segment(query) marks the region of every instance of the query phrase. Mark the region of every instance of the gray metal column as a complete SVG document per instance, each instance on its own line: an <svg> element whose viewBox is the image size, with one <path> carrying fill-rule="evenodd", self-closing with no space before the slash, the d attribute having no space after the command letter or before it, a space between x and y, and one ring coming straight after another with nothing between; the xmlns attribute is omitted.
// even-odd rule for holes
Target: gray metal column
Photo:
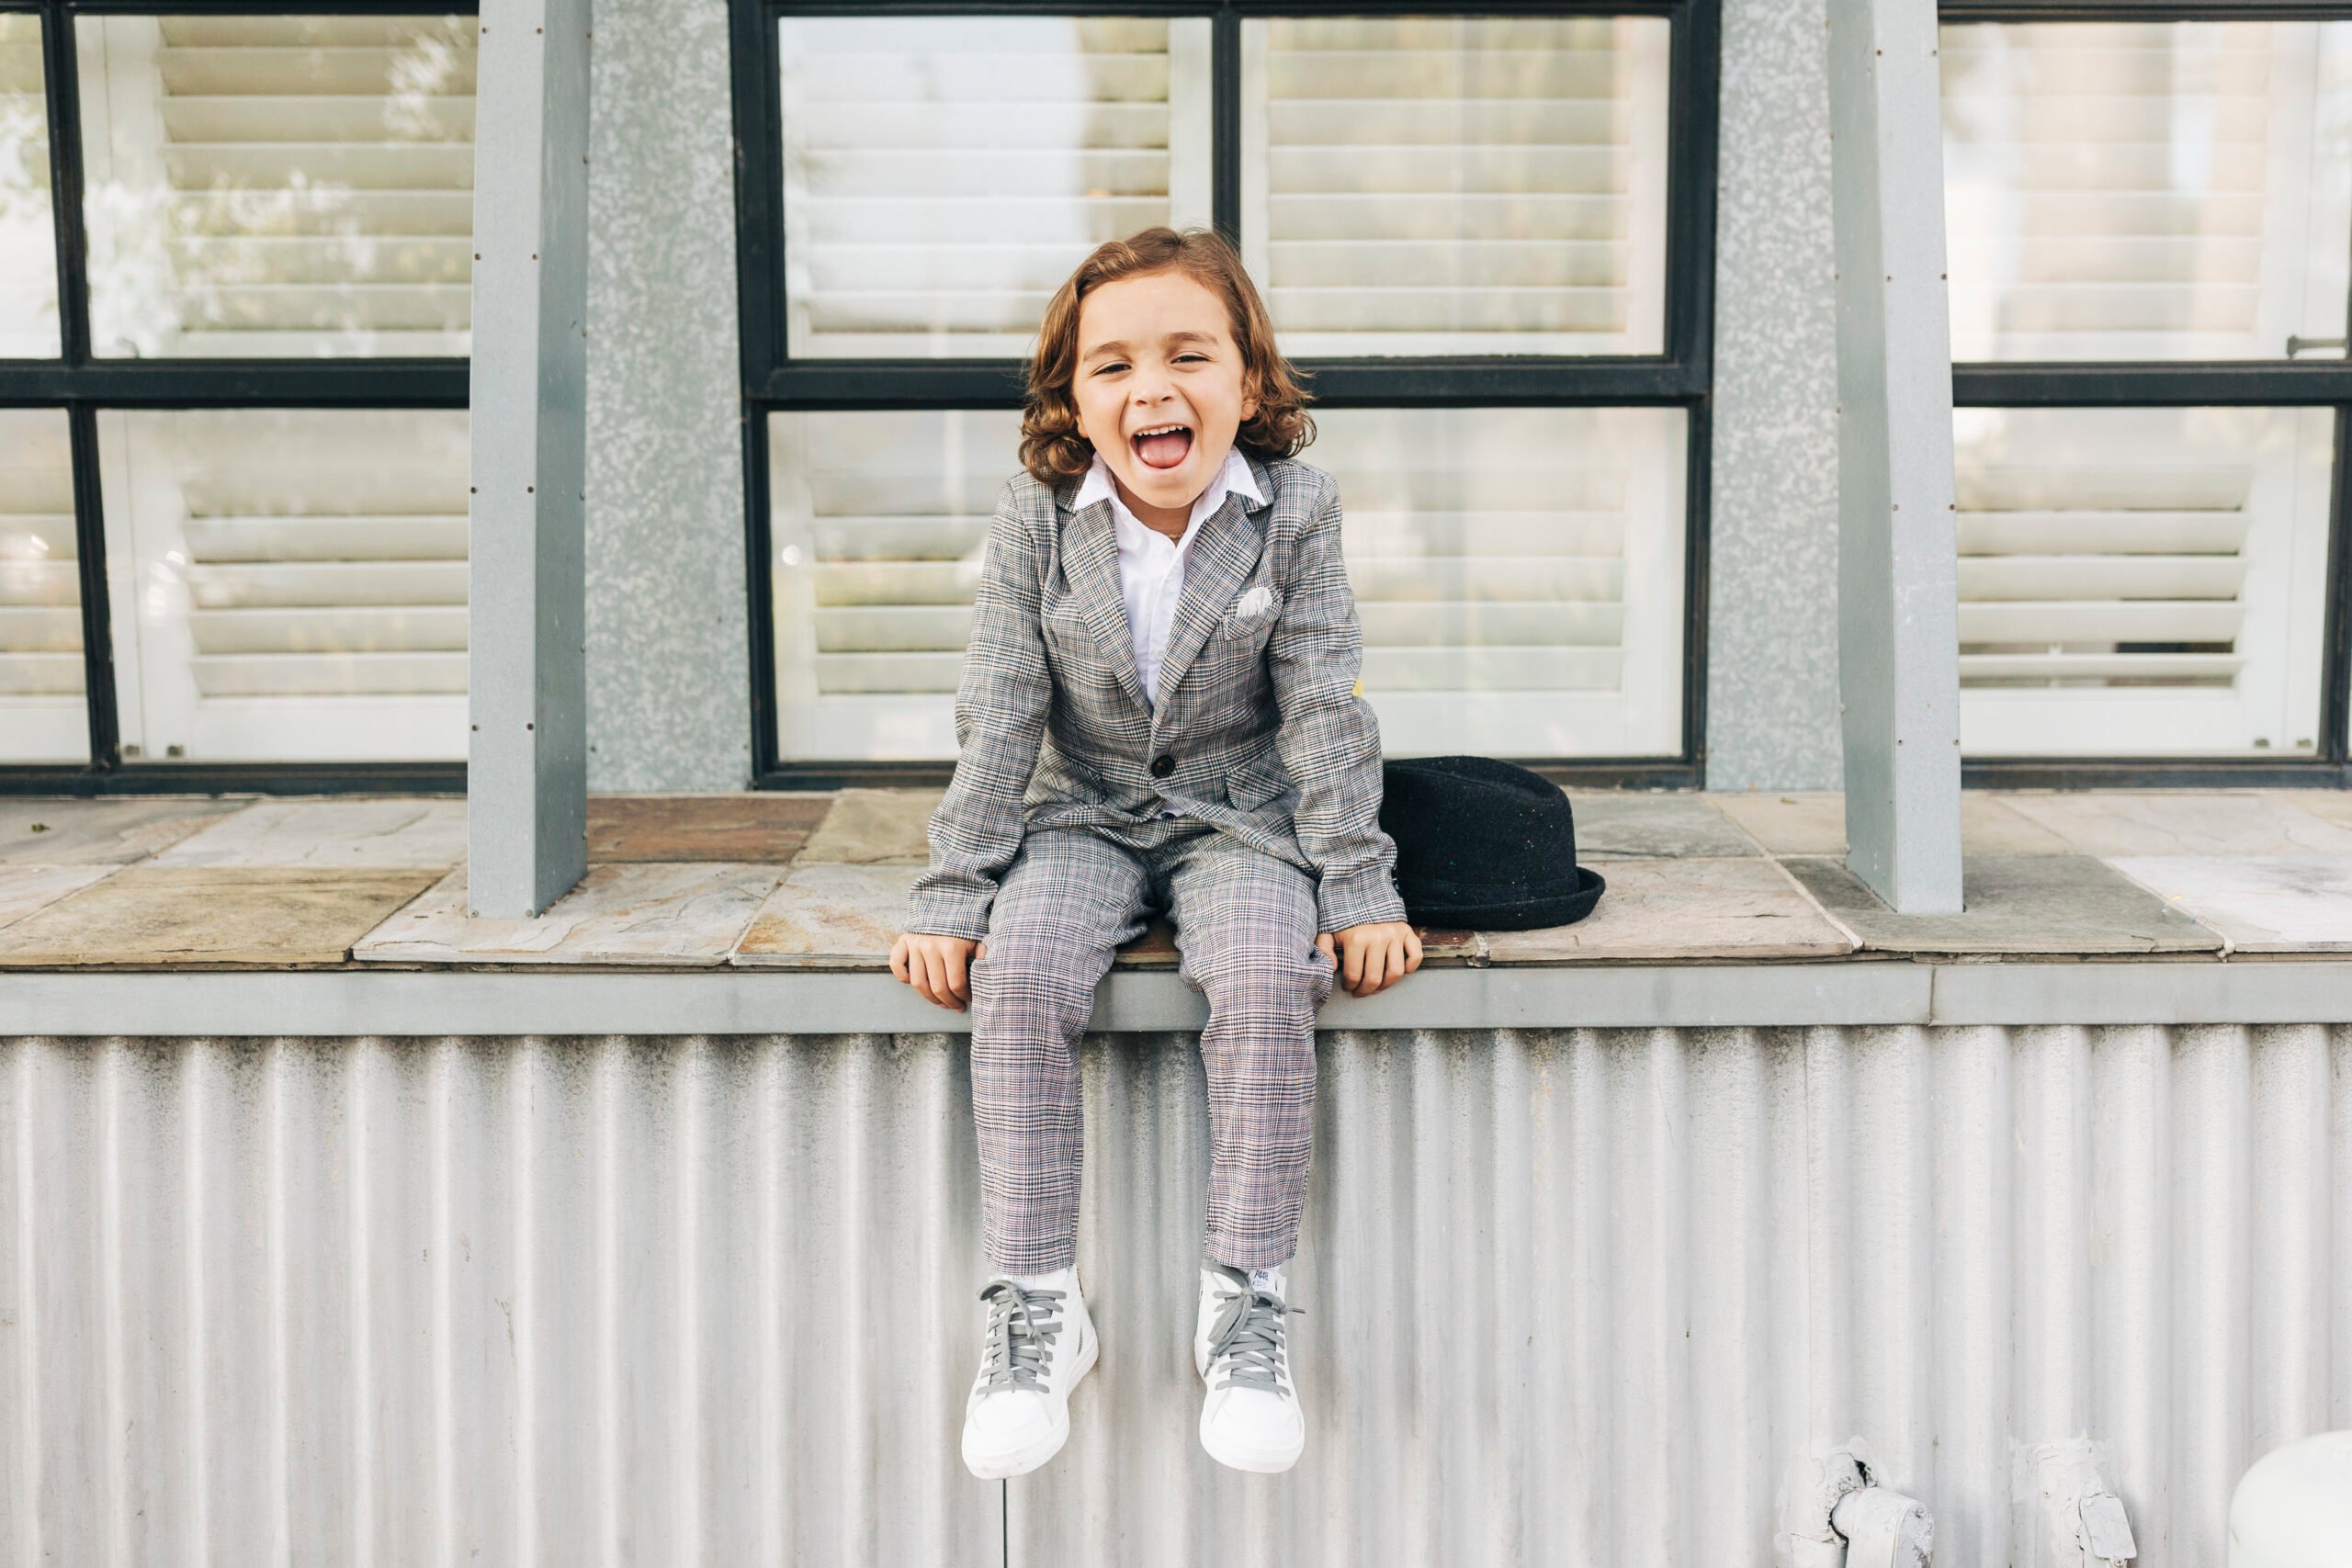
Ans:
<svg viewBox="0 0 2352 1568"><path fill-rule="evenodd" d="M1954 480L1935 0L1830 0L1827 6L1839 397L1839 652L1849 865L1894 908L1908 913L1956 912L1962 906Z"/></svg>
<svg viewBox="0 0 2352 1568"><path fill-rule="evenodd" d="M514 918L540 912L576 884L585 870L584 473L590 5L587 0L483 0L479 18L473 292L469 628L469 904L474 914Z"/></svg>

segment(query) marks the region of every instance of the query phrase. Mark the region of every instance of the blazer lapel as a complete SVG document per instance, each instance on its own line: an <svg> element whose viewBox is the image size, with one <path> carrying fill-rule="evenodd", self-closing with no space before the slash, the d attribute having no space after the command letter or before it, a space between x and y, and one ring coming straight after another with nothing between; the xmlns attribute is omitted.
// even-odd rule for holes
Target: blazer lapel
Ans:
<svg viewBox="0 0 2352 1568"><path fill-rule="evenodd" d="M1102 500L1072 512L1063 533L1063 569L1082 615L1121 684L1140 709L1149 709L1136 661L1122 590L1117 542L1109 502Z"/></svg>
<svg viewBox="0 0 2352 1568"><path fill-rule="evenodd" d="M1164 703L1223 616L1238 585L1256 566L1261 555L1261 530L1250 519L1241 495L1229 491L1221 506L1204 522L1186 560L1183 584L1159 675L1159 701Z"/></svg>

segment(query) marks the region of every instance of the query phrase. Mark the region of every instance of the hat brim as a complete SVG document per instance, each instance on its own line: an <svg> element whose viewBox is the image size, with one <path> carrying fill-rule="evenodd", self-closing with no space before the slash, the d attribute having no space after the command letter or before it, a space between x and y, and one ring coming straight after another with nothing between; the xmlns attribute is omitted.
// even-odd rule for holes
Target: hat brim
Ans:
<svg viewBox="0 0 2352 1568"><path fill-rule="evenodd" d="M1577 865L1576 888L1533 897L1521 896L1502 902L1478 897L1483 890L1465 888L1439 888L1420 897L1417 890L1406 892L1408 918L1416 924L1444 929L1509 931L1543 929L1574 923L1590 913L1605 888L1605 881L1598 873Z"/></svg>

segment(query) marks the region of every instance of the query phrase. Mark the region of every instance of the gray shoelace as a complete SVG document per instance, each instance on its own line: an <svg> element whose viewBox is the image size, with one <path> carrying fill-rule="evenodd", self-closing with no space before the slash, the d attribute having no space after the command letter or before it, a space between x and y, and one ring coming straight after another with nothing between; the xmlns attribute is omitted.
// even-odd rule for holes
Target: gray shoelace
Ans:
<svg viewBox="0 0 2352 1568"><path fill-rule="evenodd" d="M1285 1318L1300 1309L1287 1306L1279 1296L1250 1287L1246 1277L1221 1269L1218 1273L1237 1282L1233 1290L1217 1293L1223 1305L1211 1332L1210 1355L1212 1379L1222 1363L1224 1379L1211 1386L1254 1388L1289 1397L1280 1380L1285 1348Z"/></svg>
<svg viewBox="0 0 2352 1568"><path fill-rule="evenodd" d="M989 1306L980 1385L986 1390L1013 1389L1038 1392L1049 1350L1057 1338L1064 1324L1059 1304L1065 1293L1053 1291L1025 1291L1008 1278L992 1280L980 1294Z"/></svg>

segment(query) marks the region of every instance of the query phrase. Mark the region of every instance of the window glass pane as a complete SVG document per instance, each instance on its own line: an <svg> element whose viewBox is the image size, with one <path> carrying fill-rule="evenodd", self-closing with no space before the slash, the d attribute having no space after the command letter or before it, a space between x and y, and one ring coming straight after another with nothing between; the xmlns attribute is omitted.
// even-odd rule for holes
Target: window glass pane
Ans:
<svg viewBox="0 0 2352 1568"><path fill-rule="evenodd" d="M464 411L233 410L102 413L99 435L121 733L125 754L154 761L457 760L466 755L468 421Z"/></svg>
<svg viewBox="0 0 2352 1568"><path fill-rule="evenodd" d="M1676 410L1326 410L1310 459L1338 477L1346 510L1345 547L1367 644L1363 680L1393 755L1471 750L1515 756L1660 756L1679 750L1682 696L1685 416ZM982 547L1000 487L1014 467L1017 412L963 412L778 413L771 416L772 517L780 754L789 760L944 759L955 756L951 712Z"/></svg>
<svg viewBox="0 0 2352 1568"><path fill-rule="evenodd" d="M2325 410L2198 408L1956 411L1962 747L1973 755L2128 755L2313 752L2320 704L2333 412Z"/></svg>
<svg viewBox="0 0 2352 1568"><path fill-rule="evenodd" d="M1213 220L1208 19L1014 17L785 17L781 22L787 345L794 356L1024 355L1050 294L1093 245L1154 224L1206 225Z"/></svg>
<svg viewBox="0 0 2352 1568"><path fill-rule="evenodd" d="M1247 255L1289 353L1303 355L1472 354L1654 354L1663 351L1669 23L1660 17L1283 17L1244 22L1243 231Z"/></svg>
<svg viewBox="0 0 2352 1568"><path fill-rule="evenodd" d="M1940 29L1953 355L1962 361L2282 358L2295 338L2332 340L2319 354L2341 358L2346 325L2347 254L2352 254L2352 23L2239 22L1953 25Z"/></svg>
<svg viewBox="0 0 2352 1568"><path fill-rule="evenodd" d="M0 762L86 761L90 753L84 686L78 566L68 425L63 411L0 409Z"/></svg>
<svg viewBox="0 0 2352 1568"><path fill-rule="evenodd" d="M359 16L80 17L77 20L94 352L101 355L171 356L464 355L469 348L475 32L473 18Z"/></svg>
<svg viewBox="0 0 2352 1568"><path fill-rule="evenodd" d="M51 357L61 354L50 164L50 150L40 17L20 14L0 14L0 357Z"/></svg>

